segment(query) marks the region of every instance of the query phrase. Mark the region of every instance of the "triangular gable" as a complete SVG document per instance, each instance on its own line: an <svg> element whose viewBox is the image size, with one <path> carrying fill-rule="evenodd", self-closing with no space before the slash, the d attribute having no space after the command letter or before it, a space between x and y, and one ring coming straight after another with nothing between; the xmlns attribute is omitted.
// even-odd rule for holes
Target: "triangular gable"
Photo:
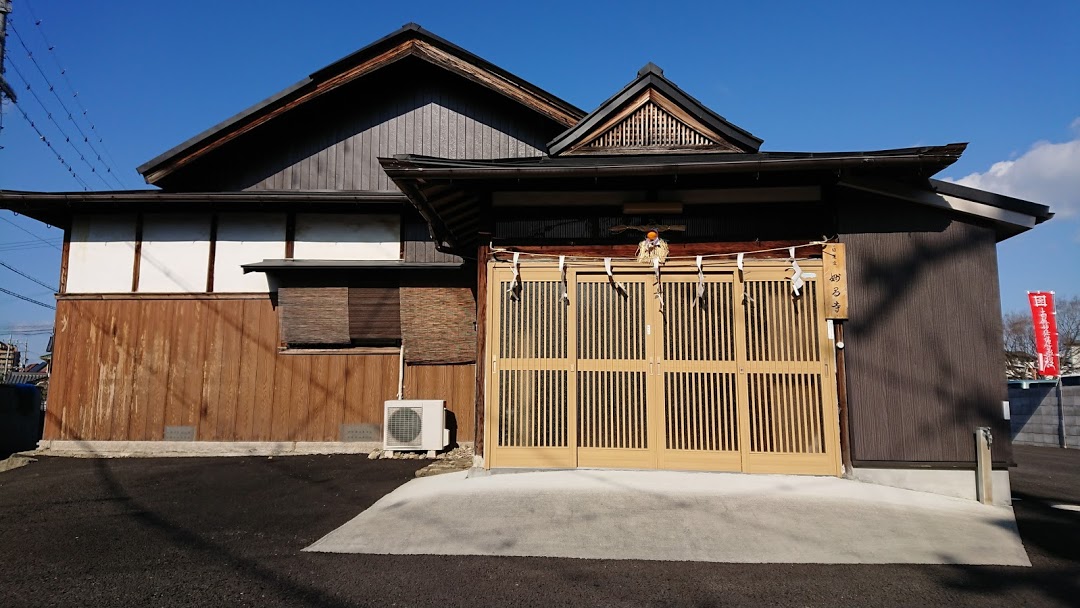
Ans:
<svg viewBox="0 0 1080 608"><path fill-rule="evenodd" d="M236 138L316 98L409 57L414 57L489 89L556 124L567 126L577 123L584 113L567 102L538 87L427 31L411 22L387 36L340 60L313 73L307 78L186 141L137 168L149 184L156 184L177 170Z"/></svg>
<svg viewBox="0 0 1080 608"><path fill-rule="evenodd" d="M661 69L651 63L640 70L636 79L573 127L549 142L549 153L553 156L564 154L602 154L680 152L756 152L762 141L713 112L665 78Z"/></svg>

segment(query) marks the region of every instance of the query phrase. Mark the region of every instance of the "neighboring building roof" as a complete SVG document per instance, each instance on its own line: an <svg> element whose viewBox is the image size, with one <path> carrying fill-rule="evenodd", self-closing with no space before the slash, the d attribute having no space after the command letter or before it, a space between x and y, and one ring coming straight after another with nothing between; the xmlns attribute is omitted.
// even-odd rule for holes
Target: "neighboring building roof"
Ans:
<svg viewBox="0 0 1080 608"><path fill-rule="evenodd" d="M49 375L47 373L25 372L20 371L18 372L12 372L0 373L0 385L29 384L35 384L44 380L48 379Z"/></svg>
<svg viewBox="0 0 1080 608"><path fill-rule="evenodd" d="M410 23L385 37L313 73L299 82L193 137L138 167L147 182L152 184L206 153L254 128L319 96L408 57L416 57L496 92L549 119L568 127L577 123L585 113L571 104L450 42L423 29L415 23Z"/></svg>
<svg viewBox="0 0 1080 608"><path fill-rule="evenodd" d="M695 99L664 77L662 69L650 62L639 71L636 78L575 125L548 143L549 155L554 156L574 151L579 147L614 126L613 121L623 119L626 111L651 101L666 105L671 102L678 108L669 108L674 112L681 110L685 113L681 119L672 117L684 126L701 134L714 143L713 147L726 151L747 152L757 152L763 141L717 114Z"/></svg>

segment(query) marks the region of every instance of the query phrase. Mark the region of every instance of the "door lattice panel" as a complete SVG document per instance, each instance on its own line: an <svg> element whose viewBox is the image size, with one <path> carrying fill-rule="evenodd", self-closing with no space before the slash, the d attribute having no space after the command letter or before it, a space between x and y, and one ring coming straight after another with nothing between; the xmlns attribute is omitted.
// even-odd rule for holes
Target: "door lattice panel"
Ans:
<svg viewBox="0 0 1080 608"><path fill-rule="evenodd" d="M838 474L838 440L831 346L826 331L823 298L814 272L821 263L806 259L802 294L792 295L789 262L759 261L741 271L728 267L705 269L702 297L697 269L685 264L665 268L660 281L663 309L654 294L655 276L633 264L615 267L615 279L624 287L618 290L601 268L578 262L566 273L569 301L563 298L563 274L545 265L521 266L521 287L511 299L512 271L493 263L489 296L489 427L492 466L657 468L789 473Z"/></svg>
<svg viewBox="0 0 1080 608"><path fill-rule="evenodd" d="M500 285L503 303L499 329L500 343L500 359L561 359L567 357L567 305L559 299L562 285L553 281L532 281L522 282L518 301L511 300L509 290L512 283L504 280Z"/></svg>
<svg viewBox="0 0 1080 608"><path fill-rule="evenodd" d="M645 338L646 295L644 282L626 282L624 292L618 291L607 282L583 282L578 284L578 358L589 360L644 360L646 347Z"/></svg>
<svg viewBox="0 0 1080 608"><path fill-rule="evenodd" d="M807 281L800 296L793 298L790 281L782 279L766 281L747 281L744 292L748 295L745 316L748 361L818 361L820 357L818 293L816 281Z"/></svg>
<svg viewBox="0 0 1080 608"><path fill-rule="evenodd" d="M499 396L499 432L498 445L512 447L567 447L567 372L552 370L503 370L498 374L501 390Z"/></svg>
<svg viewBox="0 0 1080 608"><path fill-rule="evenodd" d="M698 285L696 281L664 282L664 300L668 305L668 310L664 316L664 360L669 361L679 360L702 361L735 361L734 305L731 282L707 282L703 300L696 302Z"/></svg>
<svg viewBox="0 0 1080 608"><path fill-rule="evenodd" d="M579 446L588 448L648 449L645 372L581 372L579 376Z"/></svg>
<svg viewBox="0 0 1080 608"><path fill-rule="evenodd" d="M668 450L738 451L738 424L736 374L698 373L665 373L665 443Z"/></svg>
<svg viewBox="0 0 1080 608"><path fill-rule="evenodd" d="M512 280L493 281L493 314L494 336L497 341L497 368L492 377L497 379L497 392L493 399L495 432L493 439L494 447L506 453L509 466L531 463L535 466L568 466L571 440L571 387L569 338L570 314L567 303L561 298L561 283L549 272L540 271L533 276L554 280L525 280L516 292L511 293Z"/></svg>
<svg viewBox="0 0 1080 608"><path fill-rule="evenodd" d="M819 383L820 377L814 374L751 374L748 379L749 391L751 451L767 453L792 453L815 454L824 453L822 409L822 397Z"/></svg>

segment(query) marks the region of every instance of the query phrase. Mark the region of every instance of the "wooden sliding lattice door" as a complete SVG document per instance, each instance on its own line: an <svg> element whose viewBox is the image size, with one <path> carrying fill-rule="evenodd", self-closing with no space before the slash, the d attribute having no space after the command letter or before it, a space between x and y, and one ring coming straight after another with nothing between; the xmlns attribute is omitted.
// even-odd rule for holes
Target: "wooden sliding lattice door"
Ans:
<svg viewBox="0 0 1080 608"><path fill-rule="evenodd" d="M589 268L569 270L565 277L556 269L525 265L517 290L511 270L495 263L490 269L488 348L488 467L602 467L838 474L839 463L832 354L814 262L806 261L802 294L792 296L789 265L763 262L744 270L710 268L702 279L684 266L666 269L657 288L655 277L631 267L619 269L616 281Z"/></svg>

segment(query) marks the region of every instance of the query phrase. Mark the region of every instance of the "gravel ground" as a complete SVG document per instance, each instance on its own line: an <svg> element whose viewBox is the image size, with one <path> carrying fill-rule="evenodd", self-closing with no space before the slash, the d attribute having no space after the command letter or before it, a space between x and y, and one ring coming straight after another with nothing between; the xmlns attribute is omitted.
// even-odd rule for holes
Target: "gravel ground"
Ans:
<svg viewBox="0 0 1080 608"><path fill-rule="evenodd" d="M370 460L365 456L192 459L93 460L49 458L0 474L0 606L43 606L510 606L736 606L1078 606L1080 597L1080 513L1053 507L1057 504L1080 504L1080 450L1017 447L1013 481L1017 518L1033 567L758 565L486 557L333 555L303 553L299 550L346 521L415 474L425 460Z"/></svg>

